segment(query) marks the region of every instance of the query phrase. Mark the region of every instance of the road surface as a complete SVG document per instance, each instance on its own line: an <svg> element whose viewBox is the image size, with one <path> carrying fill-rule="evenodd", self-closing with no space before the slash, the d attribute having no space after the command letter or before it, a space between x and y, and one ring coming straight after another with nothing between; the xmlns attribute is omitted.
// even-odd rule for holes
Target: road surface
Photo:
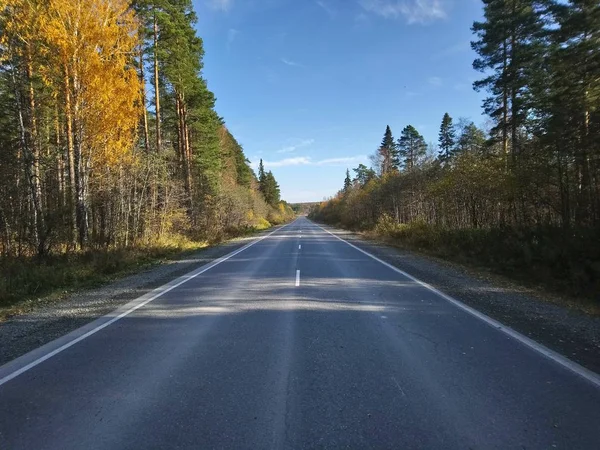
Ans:
<svg viewBox="0 0 600 450"><path fill-rule="evenodd" d="M426 449L600 449L600 387L591 376L542 354L543 350L526 344L399 272L332 235L302 217L265 238L121 309L122 318L105 317L0 369L0 449L323 449L327 448Z"/></svg>

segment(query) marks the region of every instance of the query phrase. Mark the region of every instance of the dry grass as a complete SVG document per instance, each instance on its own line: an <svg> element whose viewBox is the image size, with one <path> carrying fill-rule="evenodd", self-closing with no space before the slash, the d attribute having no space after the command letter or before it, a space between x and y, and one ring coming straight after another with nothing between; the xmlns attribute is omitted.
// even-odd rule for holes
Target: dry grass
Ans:
<svg viewBox="0 0 600 450"><path fill-rule="evenodd" d="M0 322L10 316L31 310L35 305L49 301L55 301L74 291L93 288L119 278L142 270L165 261L183 257L207 246L206 242L194 242L178 238L159 241L133 248L102 250L92 250L84 252L49 256L44 258L0 258Z"/></svg>
<svg viewBox="0 0 600 450"><path fill-rule="evenodd" d="M593 237L574 234L569 237L557 236L554 230L521 231L512 229L500 230L446 230L420 224L398 226L393 229L381 227L361 233L367 238L400 248L419 252L442 262L457 264L471 274L487 279L494 283L515 286L544 301L567 306L594 315L600 315L600 269L597 244Z"/></svg>

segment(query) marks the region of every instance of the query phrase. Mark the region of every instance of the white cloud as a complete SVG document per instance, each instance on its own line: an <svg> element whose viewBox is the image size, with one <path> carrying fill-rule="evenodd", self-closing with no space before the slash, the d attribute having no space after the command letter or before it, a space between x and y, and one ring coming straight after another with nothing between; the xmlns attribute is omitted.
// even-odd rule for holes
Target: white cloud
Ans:
<svg viewBox="0 0 600 450"><path fill-rule="evenodd" d="M359 0L359 4L367 11L378 15L387 19L395 19L404 18L408 24L422 23L422 24L446 18L450 0Z"/></svg>
<svg viewBox="0 0 600 450"><path fill-rule="evenodd" d="M367 160L367 156L361 155L359 156L339 158L333 158L321 160L314 163L314 165L323 166L333 166L344 165L354 163L363 162Z"/></svg>
<svg viewBox="0 0 600 450"><path fill-rule="evenodd" d="M213 9L222 11L226 12L230 10L233 5L233 0L208 0L208 5Z"/></svg>
<svg viewBox="0 0 600 450"><path fill-rule="evenodd" d="M428 82L431 86L436 87L441 87L443 83L441 78L436 76L433 76L428 78Z"/></svg>
<svg viewBox="0 0 600 450"><path fill-rule="evenodd" d="M303 65L301 64L285 58L281 58L281 62L285 64L286 65L293 67L303 67Z"/></svg>
<svg viewBox="0 0 600 450"><path fill-rule="evenodd" d="M315 3L321 8L332 18L336 17L337 13L337 11L327 2L323 0L317 0Z"/></svg>
<svg viewBox="0 0 600 450"><path fill-rule="evenodd" d="M277 153L290 153L295 151L300 148L306 147L311 145L314 144L315 140L313 139L305 139L285 147L277 151Z"/></svg>
<svg viewBox="0 0 600 450"><path fill-rule="evenodd" d="M358 156L337 158L332 158L313 161L311 157L302 156L275 161L263 161L264 165L267 169L272 168L295 166L342 166L350 164L363 162L367 161L367 157L363 155Z"/></svg>
<svg viewBox="0 0 600 450"><path fill-rule="evenodd" d="M270 162L264 161L264 165L268 168L276 167L296 166L301 165L307 165L311 164L310 158L306 157L296 157L292 158L287 158L282 160Z"/></svg>

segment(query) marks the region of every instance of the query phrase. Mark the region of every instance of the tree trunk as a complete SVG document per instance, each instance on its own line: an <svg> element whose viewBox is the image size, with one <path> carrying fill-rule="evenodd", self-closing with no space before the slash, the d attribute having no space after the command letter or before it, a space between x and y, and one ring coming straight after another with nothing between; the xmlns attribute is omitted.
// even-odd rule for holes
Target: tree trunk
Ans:
<svg viewBox="0 0 600 450"><path fill-rule="evenodd" d="M34 210L35 223L37 239L37 254L42 256L45 252L45 230L42 200L42 194L40 168L39 164L40 154L38 139L38 129L37 125L35 93L33 83L33 72L31 58L28 49L27 54L27 63L26 68L28 83L29 121L29 146L31 161L31 177L32 199Z"/></svg>
<svg viewBox="0 0 600 450"><path fill-rule="evenodd" d="M176 94L176 107L178 119L179 152L182 164L186 197L186 203L188 207L188 212L191 216L191 202L192 190L191 173L190 160L189 133L187 129L185 108L184 99L181 94Z"/></svg>
<svg viewBox="0 0 600 450"><path fill-rule="evenodd" d="M27 189L27 199L30 206L34 204L33 197L36 194L33 185L32 161L31 150L29 147L30 141L28 134L30 132L25 125L25 119L23 109L23 103L21 92L17 83L17 78L15 73L15 69L13 66L11 73L14 91L19 127L19 138L25 177ZM37 217L37 212L36 208L32 208L32 235L35 247L39 249L39 241ZM18 242L20 247L23 240L21 235ZM19 256L22 251L19 249Z"/></svg>
<svg viewBox="0 0 600 450"><path fill-rule="evenodd" d="M143 51L144 50L140 49L139 56L139 64L140 70L139 74L141 86L141 96L143 112L142 119L142 124L144 140L144 149L147 154L149 153L149 129L147 113L146 102L146 93L145 76L143 56Z"/></svg>
<svg viewBox="0 0 600 450"><path fill-rule="evenodd" d="M190 210L192 207L192 196L193 192L192 173L192 154L191 150L190 141L189 128L187 118L187 108L185 104L186 103L182 103L183 107L183 129L184 137L185 153L187 161L187 176L188 178L187 183L189 187L189 194Z"/></svg>
<svg viewBox="0 0 600 450"><path fill-rule="evenodd" d="M507 172L510 168L509 160L508 131L508 88L506 84L507 69L508 63L508 54L506 41L504 39L503 44L503 70L502 72L504 80L503 79L503 84L502 123L502 142L503 152L505 160Z"/></svg>
<svg viewBox="0 0 600 450"><path fill-rule="evenodd" d="M81 114L81 88L79 78L75 70L72 74L73 100L72 104L73 108L73 132L74 130L73 143L74 166L75 172L75 200L76 220L78 244L80 248L85 247L88 235L88 224L86 200L87 169L83 154L83 126Z"/></svg>
<svg viewBox="0 0 600 450"><path fill-rule="evenodd" d="M569 193L568 167L567 167L563 160L561 148L559 143L557 150L557 158L558 160L557 167L559 183L559 189L561 205L561 220L563 229L568 230L571 224L571 217Z"/></svg>
<svg viewBox="0 0 600 450"><path fill-rule="evenodd" d="M65 164L64 152L61 149L61 129L58 108L58 104L56 105L55 120L55 144L57 151L57 172L58 194L58 203L62 209L67 203L66 198Z"/></svg>
<svg viewBox="0 0 600 450"><path fill-rule="evenodd" d="M65 98L66 139L67 143L67 155L69 178L69 186L68 190L71 215L71 245L76 248L77 242L77 232L76 193L76 175L74 151L73 132L73 110L71 92L70 72L67 66L65 66L64 80Z"/></svg>
<svg viewBox="0 0 600 450"><path fill-rule="evenodd" d="M517 38L514 26L511 30L510 61L510 73L512 80L510 89L511 123L511 162L514 170L516 166L516 160L519 151L518 132L518 115L519 113L517 104L518 100L518 89L516 85L518 68L515 68L516 64L516 50L515 52ZM513 1L511 14L514 18L517 15L516 2Z"/></svg>
<svg viewBox="0 0 600 450"><path fill-rule="evenodd" d="M154 78L155 100L156 129L156 151L160 153L162 144L161 133L161 111L160 102L159 79L158 56L158 24L156 16L156 12L154 15L153 31L154 49Z"/></svg>
<svg viewBox="0 0 600 450"><path fill-rule="evenodd" d="M11 226L7 217L3 209L0 204L0 222L2 226L4 233L4 241L2 245L2 252L3 256L11 256L13 252L12 238L11 235L12 235Z"/></svg>

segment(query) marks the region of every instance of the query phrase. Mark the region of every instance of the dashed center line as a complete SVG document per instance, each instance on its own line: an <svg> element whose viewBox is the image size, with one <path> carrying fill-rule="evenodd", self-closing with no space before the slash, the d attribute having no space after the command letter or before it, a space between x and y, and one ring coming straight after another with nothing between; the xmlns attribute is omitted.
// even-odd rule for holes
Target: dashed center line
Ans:
<svg viewBox="0 0 600 450"><path fill-rule="evenodd" d="M298 287L300 286L300 270L297 270L296 273L296 282L295 286Z"/></svg>
<svg viewBox="0 0 600 450"><path fill-rule="evenodd" d="M299 250L301 250L302 246L303 245L299 244Z"/></svg>

